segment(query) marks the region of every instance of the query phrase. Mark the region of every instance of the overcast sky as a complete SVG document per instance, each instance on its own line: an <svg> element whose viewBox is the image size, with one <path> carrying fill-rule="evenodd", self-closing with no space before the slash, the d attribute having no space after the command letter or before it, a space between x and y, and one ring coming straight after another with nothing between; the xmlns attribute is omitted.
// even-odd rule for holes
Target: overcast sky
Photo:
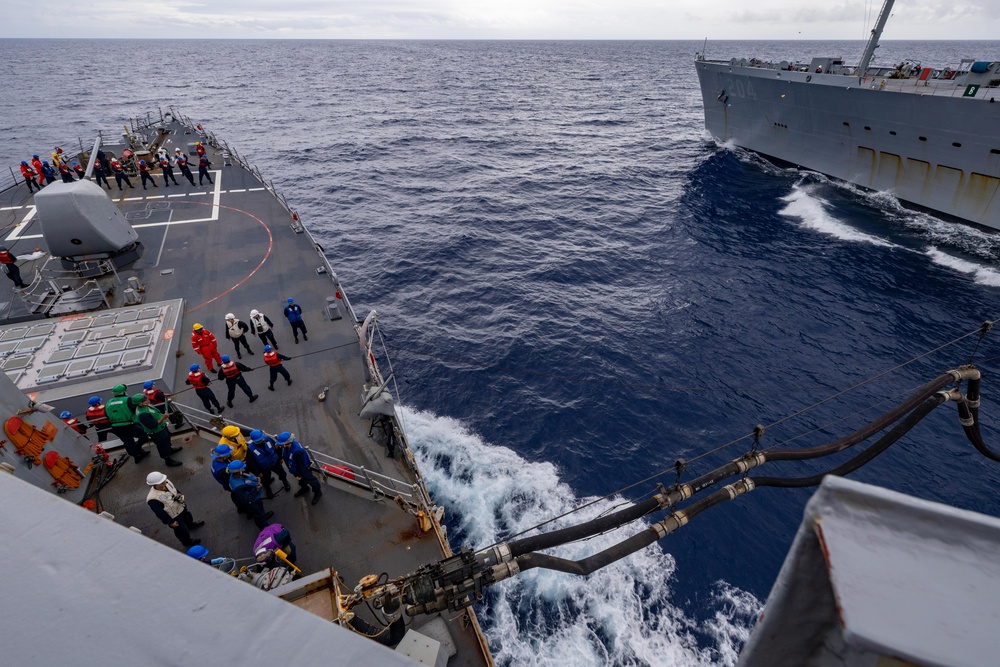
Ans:
<svg viewBox="0 0 1000 667"><path fill-rule="evenodd" d="M709 0L203 0L145 0L125 3L120 0L4 0L0 15L0 37L189 38L343 38L372 39L704 39L866 39L882 2L878 0ZM1000 0L898 0L883 39L1000 39Z"/></svg>

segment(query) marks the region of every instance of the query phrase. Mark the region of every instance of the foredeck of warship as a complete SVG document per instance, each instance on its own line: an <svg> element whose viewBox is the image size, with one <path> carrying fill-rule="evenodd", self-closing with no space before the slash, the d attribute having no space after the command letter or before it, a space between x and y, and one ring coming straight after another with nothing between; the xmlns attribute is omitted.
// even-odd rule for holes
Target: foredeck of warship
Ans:
<svg viewBox="0 0 1000 667"><path fill-rule="evenodd" d="M246 322L253 307L272 319L280 352L293 359L283 362L294 383L289 387L280 376L271 392L260 340L247 334L254 356L244 355L241 361L254 369L244 375L258 398L252 405L239 389L224 419L273 434L290 430L305 447L350 463L353 469L377 473L419 490L422 483L406 463L404 451L387 458L383 433L360 415L363 385L370 384L352 310L309 233L297 233L297 221L256 175L222 154L222 148L208 146L214 183L193 187L175 170L179 185L166 186L157 168L153 186L144 191L135 177L131 188L119 193L112 177L110 194L137 231L146 251L142 258L118 273L122 281L136 275L146 287L145 302L183 298L186 306L177 329L168 334L179 338L175 374L162 380L178 405L202 408L200 399L183 383L191 363L206 364L188 344L193 323L200 323L217 335L220 353L236 357L231 342L225 339L224 316L229 312ZM366 574L404 575L446 556L435 531L421 532L416 517L401 509L393 499L337 481L324 485L324 495L316 506L285 491L264 505L292 534L304 574L330 567L338 571L349 589ZM155 453L137 465L129 461L101 494L102 505L124 525L133 526L170 548L181 548L171 530L158 522L145 503L147 472L165 471L187 497L194 516L207 522L196 534L215 556L247 558L259 529L236 513L228 496L210 474L211 431L175 437L186 441L179 468L164 468ZM12 204L0 211L7 233L2 243L19 255L46 248L30 197L21 185ZM459 652L448 664L486 664L477 638L460 613L449 625ZM309 339L295 344L282 311L289 296L301 305ZM192 131L174 122L158 141L172 155L176 146L187 153ZM9 317L16 321L31 316L4 279L0 295L9 302ZM225 406L226 383L214 380L211 388ZM343 317L331 320L326 311L330 298ZM74 412L84 413L88 397L84 394ZM27 280L34 267L21 266ZM111 380L102 395L110 398ZM327 387L325 401L317 397Z"/></svg>

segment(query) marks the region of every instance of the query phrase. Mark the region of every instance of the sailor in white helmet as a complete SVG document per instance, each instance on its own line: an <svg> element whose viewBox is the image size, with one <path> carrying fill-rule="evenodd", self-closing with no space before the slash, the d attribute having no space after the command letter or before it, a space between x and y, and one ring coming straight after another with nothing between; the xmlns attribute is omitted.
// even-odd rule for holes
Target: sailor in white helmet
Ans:
<svg viewBox="0 0 1000 667"><path fill-rule="evenodd" d="M226 321L226 337L233 341L238 359L241 359L240 345L242 344L246 349L247 353L253 356L255 354L250 348L246 338L246 334L249 330L249 326L245 323L237 319L233 313L227 313L225 317Z"/></svg>
<svg viewBox="0 0 1000 667"><path fill-rule="evenodd" d="M274 336L273 328L273 324L267 316L255 309L250 311L250 320L251 332L259 337L263 345L271 345L275 350L279 349Z"/></svg>
<svg viewBox="0 0 1000 667"><path fill-rule="evenodd" d="M193 517L187 507L184 495L179 493L173 483L162 472L154 471L147 475L146 482L151 487L147 495L147 503L154 513L163 523L171 528L184 547L190 547L201 543L199 539L192 539L189 530L204 526L205 521L194 521Z"/></svg>

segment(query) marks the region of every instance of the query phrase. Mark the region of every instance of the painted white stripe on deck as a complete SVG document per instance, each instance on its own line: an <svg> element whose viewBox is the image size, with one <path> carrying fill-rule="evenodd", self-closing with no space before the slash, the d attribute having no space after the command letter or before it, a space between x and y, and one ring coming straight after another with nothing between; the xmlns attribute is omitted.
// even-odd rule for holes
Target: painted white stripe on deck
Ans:
<svg viewBox="0 0 1000 667"><path fill-rule="evenodd" d="M164 195L160 195L158 196L150 196L146 197L147 200L162 199L166 197Z"/></svg>
<svg viewBox="0 0 1000 667"><path fill-rule="evenodd" d="M143 197L135 197L131 198L124 198L118 201L141 201L145 198Z"/></svg>
<svg viewBox="0 0 1000 667"><path fill-rule="evenodd" d="M23 209L26 206L13 206L9 207L0 207L0 211L14 211Z"/></svg>
<svg viewBox="0 0 1000 667"><path fill-rule="evenodd" d="M31 206L29 211L15 227L10 234L6 237L5 241L13 241L22 238L30 238L27 236L21 238L20 234L27 226L29 224L36 214L37 210L34 206Z"/></svg>
<svg viewBox="0 0 1000 667"><path fill-rule="evenodd" d="M252 188L248 189L248 192L255 192L267 190L265 189L267 188L261 187L257 188Z"/></svg>
<svg viewBox="0 0 1000 667"><path fill-rule="evenodd" d="M228 191L230 193L241 193L246 192L246 189L233 189Z"/></svg>
<svg viewBox="0 0 1000 667"><path fill-rule="evenodd" d="M173 194L171 195L167 195L168 198L176 198L189 196L186 194Z"/></svg>

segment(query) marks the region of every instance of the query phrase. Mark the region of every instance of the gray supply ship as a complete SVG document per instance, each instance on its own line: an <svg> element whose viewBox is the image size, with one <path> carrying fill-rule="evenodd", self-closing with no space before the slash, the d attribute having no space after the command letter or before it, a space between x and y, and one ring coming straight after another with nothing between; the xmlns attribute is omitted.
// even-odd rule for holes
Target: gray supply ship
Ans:
<svg viewBox="0 0 1000 667"><path fill-rule="evenodd" d="M886 0L859 64L846 63L842 57L816 57L807 62L772 62L743 58L711 61L700 54L695 62L703 100L706 129L719 140L754 151L775 162L808 169L873 190L890 192L904 204L1000 230L1000 106L995 102L1000 93L1000 62L966 59L952 67L927 67L907 60L888 67L871 64L894 1Z"/></svg>
<svg viewBox="0 0 1000 667"><path fill-rule="evenodd" d="M148 665L259 663L410 665L492 665L489 648L472 608L491 586L535 568L585 576L659 542L708 509L763 487L813 487L823 481L743 660L750 664L870 664L881 657L903 657L915 664L941 664L942 651L956 664L972 664L1000 650L996 633L978 630L998 591L991 560L1000 542L1000 522L837 479L879 456L938 406L956 404L967 437L982 456L1000 461L979 433L980 372L969 364L931 379L899 405L847 436L818 447L753 449L695 478L683 477L679 460L673 483L578 524L568 520L477 550L453 552L408 443L393 384L375 313L358 316L326 256L290 206L243 156L194 122L173 111L130 123L120 144L98 143L72 156L92 169L99 152L128 174L158 156L206 151L208 174L170 184L158 173L143 190L68 178L32 194L24 183L11 188L12 204L2 208L5 248L19 258L22 287L0 280L7 322L0 324L0 415L6 438L0 441L0 554L10 570L4 585L4 656L12 664ZM291 432L309 450L323 493L293 494L276 481L264 507L290 532L299 556L292 564L283 553L254 550L259 528L238 513L211 471L213 448L234 428L237 434ZM150 380L165 391L177 414L169 432L180 464L169 468L156 455L134 462L114 436L101 442L74 426L93 396L108 398L115 384L136 393ZM222 354L241 355L252 392L226 397L222 378L211 386L226 409L201 405L184 383L191 364L211 365L189 343L198 325L217 331ZM147 505L149 474L164 471L201 526L192 528L210 554L185 554L172 530ZM226 313L242 315L253 309L269 314L290 380L273 381L256 338L240 353L223 338ZM761 476L758 469L772 461L800 461L838 454L891 428L880 439L835 468L803 478ZM625 539L574 561L549 552L623 527L633 528ZM946 619L951 627L974 627L974 636L949 643L919 641ZM302 305L306 331L299 342L281 314L289 296ZM964 595L947 608L936 605L941 588L925 586L930 573ZM884 569L894 575L888 594L861 595L851 583L885 581ZM911 630L901 633L887 610L909 605ZM957 558L943 558L940 550L914 548L939 536Z"/></svg>

